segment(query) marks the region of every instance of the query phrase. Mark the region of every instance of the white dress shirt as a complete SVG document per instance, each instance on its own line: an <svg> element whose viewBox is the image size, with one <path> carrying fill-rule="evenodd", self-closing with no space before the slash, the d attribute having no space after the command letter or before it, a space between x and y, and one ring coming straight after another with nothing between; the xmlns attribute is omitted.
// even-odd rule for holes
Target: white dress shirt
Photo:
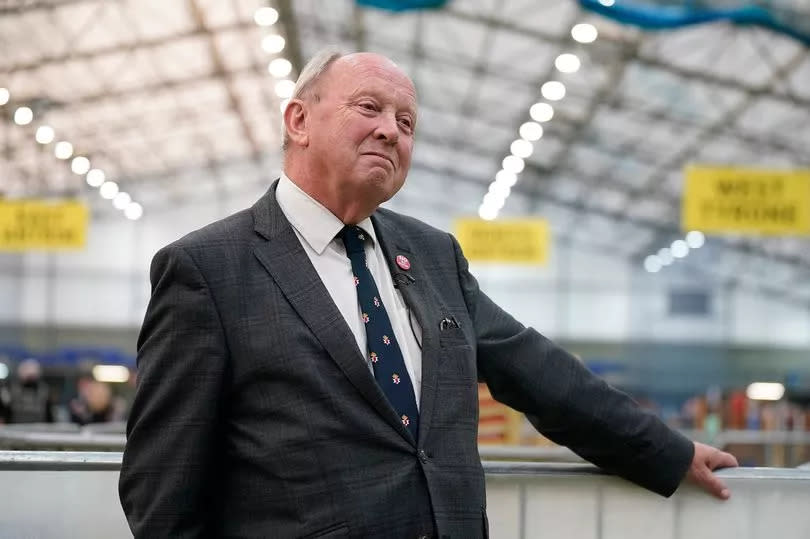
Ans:
<svg viewBox="0 0 810 539"><path fill-rule="evenodd" d="M276 198L282 211L292 226L303 248L334 302L346 321L373 374L373 366L367 354L365 325L362 320L351 264L342 241L335 236L344 228L344 223L322 205L297 186L289 177L282 173L276 192ZM356 225L365 231L372 241L365 241L365 252L368 267L375 281L390 320L414 389L417 407L420 403L422 362L420 345L421 329L398 290L394 288L392 278L383 252L378 243L371 218L367 218Z"/></svg>

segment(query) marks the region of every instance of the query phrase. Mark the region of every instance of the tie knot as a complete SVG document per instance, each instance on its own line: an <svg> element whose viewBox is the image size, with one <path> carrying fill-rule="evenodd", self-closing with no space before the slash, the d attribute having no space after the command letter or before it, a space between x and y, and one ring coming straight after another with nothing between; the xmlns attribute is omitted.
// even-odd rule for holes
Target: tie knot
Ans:
<svg viewBox="0 0 810 539"><path fill-rule="evenodd" d="M359 227L346 225L339 234L344 244L348 255L360 253L364 253L364 247L365 233Z"/></svg>

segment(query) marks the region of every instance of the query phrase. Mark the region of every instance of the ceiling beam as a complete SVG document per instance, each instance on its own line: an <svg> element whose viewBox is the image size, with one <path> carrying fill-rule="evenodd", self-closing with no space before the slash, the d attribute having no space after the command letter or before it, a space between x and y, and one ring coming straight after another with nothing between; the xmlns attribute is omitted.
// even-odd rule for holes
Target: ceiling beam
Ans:
<svg viewBox="0 0 810 539"><path fill-rule="evenodd" d="M356 2L353 5L351 15L351 31L355 45L356 52L366 52L366 41L365 16L365 9Z"/></svg>
<svg viewBox="0 0 810 539"><path fill-rule="evenodd" d="M634 61L645 67L667 72L676 75L681 78L737 91L750 96L766 96L775 100L785 102L795 106L810 107L810 99L792 94L776 94L768 84L758 86L745 83L735 79L706 71L674 65L652 55L641 52L634 57ZM560 45L569 45L567 34L561 36L495 17L468 13L452 8L445 8L443 12L461 20L483 24L515 33L545 43ZM621 48L629 44L632 46L632 40L621 36L621 34L605 34L599 36L598 43L608 43Z"/></svg>
<svg viewBox="0 0 810 539"><path fill-rule="evenodd" d="M235 31L239 32L247 30L255 26L254 23L240 22L209 28L196 27L190 30L156 38L140 40L102 47L89 51L68 53L45 56L32 61L10 66L4 73L11 75L22 72L35 70L50 65L59 65L74 61L90 61L107 56L137 51L157 49L163 46L187 39L206 37L212 32L220 33Z"/></svg>
<svg viewBox="0 0 810 539"><path fill-rule="evenodd" d="M769 82L762 85L753 85L741 82L733 78L699 70L675 65L647 54L641 54L634 58L636 62L647 68L667 72L687 80L700 82L707 85L719 87L739 92L750 98L765 97L794 106L806 108L810 108L810 99L791 93L776 93Z"/></svg>
<svg viewBox="0 0 810 539"><path fill-rule="evenodd" d="M249 147L253 158L257 160L262 151L260 145L253 132L250 124L247 120L240 97L236 91L233 80L226 67L223 53L217 41L214 31L208 26L205 13L197 0L188 0L188 8L196 27L203 32L207 39L210 58L215 70L215 75L221 79L227 93L230 109L238 119L243 136Z"/></svg>
<svg viewBox="0 0 810 539"><path fill-rule="evenodd" d="M476 61L457 57L442 56L431 50L425 48L423 41L424 25L418 21L426 16L420 12L413 15L418 18L414 27L414 35L409 46L399 42L381 39L372 32L365 31L364 40L365 45L370 48L382 48L390 54L397 55L402 58L409 57L415 61L426 61L433 62L440 66L451 66L477 72L481 75L490 76L511 83L536 89L536 81L528 79L514 72L500 68L493 70L483 66L476 67ZM342 40L355 41L354 29L346 25L338 23L337 27L327 27L322 21L314 19L308 19L298 23L303 27L314 30L315 33L322 34L329 32L335 32Z"/></svg>
<svg viewBox="0 0 810 539"><path fill-rule="evenodd" d="M298 20L295 14L292 0L276 0L276 7L279 13L280 21L284 28L284 33L286 38L285 51L285 56L291 63L293 67L293 73L290 79L295 80L303 67L306 61L303 56L298 26Z"/></svg>
<svg viewBox="0 0 810 539"><path fill-rule="evenodd" d="M21 14L33 11L53 9L74 4L101 3L105 3L120 2L120 0L5 0L0 6L0 16L5 16Z"/></svg>
<svg viewBox="0 0 810 539"><path fill-rule="evenodd" d="M470 76L464 96L458 102L458 114L459 118L456 122L456 127L452 137L457 141L462 141L467 137L464 128L465 118L473 115L476 111L481 93L480 79L492 72L489 66L491 54L497 31L490 27L486 27L474 60L470 68ZM499 1L490 5L490 12L494 14L503 9ZM444 35L444 39L453 45L453 36Z"/></svg>
<svg viewBox="0 0 810 539"><path fill-rule="evenodd" d="M91 106L105 101L130 97L138 95L156 93L166 90L181 89L198 83L215 81L221 78L221 74L216 71L176 79L164 80L136 87L117 90L109 90L93 94L89 94L70 101L47 101L47 109L66 109L72 112L77 108ZM227 74L232 77L250 74L262 75L263 67L257 63L228 71Z"/></svg>
<svg viewBox="0 0 810 539"><path fill-rule="evenodd" d="M603 107L607 109L620 112L634 118L638 118L652 125L664 122L689 129L699 129L706 124L690 118L673 114L671 109L663 108L642 108L639 104L630 102L623 97L614 95ZM805 150L798 147L799 139L793 139L798 143L794 148L786 138L768 138L756 135L726 126L725 130L721 130L718 134L737 140L751 146L787 153L793 156L797 163L801 164L805 163L810 164L810 155ZM631 145L627 149L632 150L635 145Z"/></svg>

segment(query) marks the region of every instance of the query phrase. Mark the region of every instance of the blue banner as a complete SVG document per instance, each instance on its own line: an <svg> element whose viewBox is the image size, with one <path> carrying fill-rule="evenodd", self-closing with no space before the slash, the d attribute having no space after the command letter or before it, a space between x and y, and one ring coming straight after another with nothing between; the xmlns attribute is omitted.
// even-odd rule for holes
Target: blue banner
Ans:
<svg viewBox="0 0 810 539"><path fill-rule="evenodd" d="M369 7L374 7L391 11L398 12L430 8L439 8L447 4L448 0L356 0L358 5Z"/></svg>
<svg viewBox="0 0 810 539"><path fill-rule="evenodd" d="M737 24L763 26L792 37L810 47L810 13L807 2L800 0L629 0L614 0L611 5L606 5L598 0L578 0L582 7L622 23L634 25L646 29L668 29L723 20L727 20ZM799 8L801 4L805 6L801 12Z"/></svg>
<svg viewBox="0 0 810 539"><path fill-rule="evenodd" d="M0 362L15 364L28 358L35 358L44 366L56 366L60 365L74 367L78 367L84 362L103 364L123 365L134 369L136 365L136 358L118 349L106 347L65 347L58 349L46 351L32 351L18 345L0 345Z"/></svg>

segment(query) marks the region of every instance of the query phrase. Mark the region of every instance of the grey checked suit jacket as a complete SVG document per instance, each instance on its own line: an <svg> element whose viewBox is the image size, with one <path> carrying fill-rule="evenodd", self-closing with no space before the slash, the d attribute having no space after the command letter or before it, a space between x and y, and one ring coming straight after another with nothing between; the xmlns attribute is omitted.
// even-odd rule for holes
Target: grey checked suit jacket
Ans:
<svg viewBox="0 0 810 539"><path fill-rule="evenodd" d="M423 330L422 347L423 376L419 440L414 440L401 424L368 369L355 340L277 204L274 185L253 207L192 233L156 253L151 267L152 295L139 340L137 390L127 429L128 439L119 484L121 502L136 538L181 537L433 537L467 539L486 536L485 484L477 448L477 380L486 381L495 398L527 414L540 431L597 464L664 495L673 493L692 460L692 444L585 369L580 362L532 329L521 325L480 291L453 236L391 211L378 210L371 218L392 272L400 271L393 261L399 253L409 257L411 282L400 290ZM441 319L454 316L460 327L440 329Z"/></svg>

